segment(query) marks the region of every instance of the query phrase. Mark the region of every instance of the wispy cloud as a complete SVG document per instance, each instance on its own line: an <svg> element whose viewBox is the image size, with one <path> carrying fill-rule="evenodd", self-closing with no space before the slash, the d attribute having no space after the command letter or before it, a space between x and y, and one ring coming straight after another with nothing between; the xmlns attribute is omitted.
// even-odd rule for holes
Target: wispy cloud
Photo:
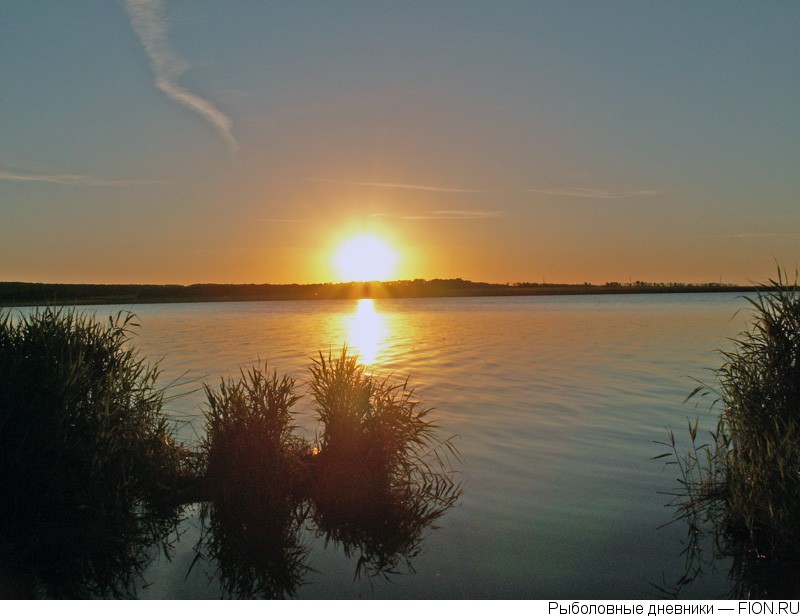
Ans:
<svg viewBox="0 0 800 616"><path fill-rule="evenodd" d="M632 190L628 189L602 189L578 187L564 187L562 188L535 188L527 189L527 192L531 192L548 195L596 199L621 199L635 197L648 197L656 195L657 191L649 189Z"/></svg>
<svg viewBox="0 0 800 616"><path fill-rule="evenodd" d="M448 219L468 220L481 219L504 217L506 213L501 211L479 210L439 210L421 213L423 214L401 216L405 220L425 220Z"/></svg>
<svg viewBox="0 0 800 616"><path fill-rule="evenodd" d="M164 182L140 180L127 180L107 179L84 175L64 174L41 174L23 173L4 171L0 171L0 181L25 182L46 183L66 185L91 186L119 186L143 184L159 184Z"/></svg>
<svg viewBox="0 0 800 616"><path fill-rule="evenodd" d="M215 127L227 144L232 155L238 151L238 144L232 133L232 121L212 103L180 86L175 80L186 69L186 64L170 49L167 37L167 26L162 14L162 0L126 0L126 6L134 29L150 59L155 76L155 85L170 98L185 107L199 114Z"/></svg>
<svg viewBox="0 0 800 616"><path fill-rule="evenodd" d="M321 178L307 178L307 181L366 187L448 193L483 194L496 194L509 191L480 189L465 187L386 182L352 181ZM600 199L620 199L634 197L647 197L656 195L657 191L649 189L601 189L578 187L564 187L562 188L531 188L524 191L548 195Z"/></svg>
<svg viewBox="0 0 800 616"><path fill-rule="evenodd" d="M483 194L495 192L495 191L458 187L414 184L379 182L368 182L335 180L320 178L308 178L308 181L326 183L344 184L345 185L367 187L421 191L447 193L460 193Z"/></svg>
<svg viewBox="0 0 800 616"><path fill-rule="evenodd" d="M800 232L743 232L741 233L719 234L701 235L696 237L707 238L742 239L758 239L781 238L789 238L800 237Z"/></svg>
<svg viewBox="0 0 800 616"><path fill-rule="evenodd" d="M316 222L316 219L310 218L256 218L252 219L240 219L250 222L273 223L285 223L292 224L296 223L305 224L313 222Z"/></svg>

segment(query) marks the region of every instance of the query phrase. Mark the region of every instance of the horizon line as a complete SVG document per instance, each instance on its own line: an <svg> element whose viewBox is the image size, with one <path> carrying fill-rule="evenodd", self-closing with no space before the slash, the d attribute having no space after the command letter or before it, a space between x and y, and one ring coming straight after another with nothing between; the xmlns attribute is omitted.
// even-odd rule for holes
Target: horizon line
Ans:
<svg viewBox="0 0 800 616"><path fill-rule="evenodd" d="M364 284L385 285L400 283L458 282L471 284L509 287L520 286L537 286L618 287L655 286L713 286L736 287L756 287L763 283L751 282L745 284L717 281L694 282L676 281L639 280L624 282L610 280L598 283L580 282L515 281L511 282L491 282L454 277L456 278L415 278L384 280L362 280L344 281L272 283L268 282L208 282L174 283L124 282L113 283L105 282L50 282L11 280L0 280L0 285L16 284L29 285L73 286L162 287L222 286L240 287L255 286L293 286L306 287L326 285L341 285Z"/></svg>

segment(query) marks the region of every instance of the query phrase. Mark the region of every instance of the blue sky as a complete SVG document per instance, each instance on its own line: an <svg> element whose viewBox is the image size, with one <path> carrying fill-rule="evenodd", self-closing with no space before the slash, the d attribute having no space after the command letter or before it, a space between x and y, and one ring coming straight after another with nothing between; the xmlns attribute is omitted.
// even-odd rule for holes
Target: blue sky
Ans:
<svg viewBox="0 0 800 616"><path fill-rule="evenodd" d="M401 252L400 278L466 277L473 280L595 282L638 280L747 282L775 274L775 260L793 270L800 261L800 4L787 2L411 2L101 1L49 2L30 0L0 4L0 280L79 282L308 282L332 280L331 253L346 235L366 230L386 237Z"/></svg>

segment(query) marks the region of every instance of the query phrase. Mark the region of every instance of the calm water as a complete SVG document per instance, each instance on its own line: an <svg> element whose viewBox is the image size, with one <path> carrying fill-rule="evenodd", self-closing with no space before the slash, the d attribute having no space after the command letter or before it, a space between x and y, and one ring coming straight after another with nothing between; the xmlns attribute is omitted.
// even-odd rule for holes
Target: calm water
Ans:
<svg viewBox="0 0 800 616"><path fill-rule="evenodd" d="M540 598L553 597L590 598L660 597L653 585L676 581L682 572L681 550L686 531L679 524L660 528L671 518L662 491L675 489L675 474L650 458L666 450L657 443L671 426L682 438L687 416L699 414L709 428L714 420L705 409L681 403L694 386L692 378L711 379L708 369L720 364L715 349L731 347L728 341L745 327L744 301L728 294L530 298L482 298L147 305L134 307L142 326L135 343L147 357L160 358L165 381L178 377L213 382L259 360L303 380L312 355L347 344L361 353L376 373L409 377L441 426L443 436L454 434L465 462L459 467L466 486L462 497L428 536L410 574L383 580L354 579L355 561L308 533L310 572L298 596L306 598ZM187 577L200 524L191 510L171 562L160 556L146 573L141 597L217 598L221 594L210 563L196 565ZM175 414L194 421L182 426L181 436L192 441L202 429L202 394L194 392L170 404ZM681 597L723 595L728 587L724 566L688 587ZM302 400L300 422L313 436L314 424ZM98 316L113 312L120 307L98 307Z"/></svg>

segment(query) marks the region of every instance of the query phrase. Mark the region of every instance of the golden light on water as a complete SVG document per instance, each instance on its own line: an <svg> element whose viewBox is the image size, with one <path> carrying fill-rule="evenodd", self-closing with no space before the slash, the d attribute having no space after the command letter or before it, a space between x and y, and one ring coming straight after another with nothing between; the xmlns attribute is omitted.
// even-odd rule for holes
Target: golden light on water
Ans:
<svg viewBox="0 0 800 616"><path fill-rule="evenodd" d="M365 365L374 364L382 348L388 333L388 328L386 316L376 311L373 299L359 299L356 312L346 317L346 335L348 347L358 354L360 363Z"/></svg>
<svg viewBox="0 0 800 616"><path fill-rule="evenodd" d="M339 246L333 258L335 268L342 281L384 281L390 279L395 273L398 257L397 251L389 245L387 241L374 234L363 234L351 237Z"/></svg>

